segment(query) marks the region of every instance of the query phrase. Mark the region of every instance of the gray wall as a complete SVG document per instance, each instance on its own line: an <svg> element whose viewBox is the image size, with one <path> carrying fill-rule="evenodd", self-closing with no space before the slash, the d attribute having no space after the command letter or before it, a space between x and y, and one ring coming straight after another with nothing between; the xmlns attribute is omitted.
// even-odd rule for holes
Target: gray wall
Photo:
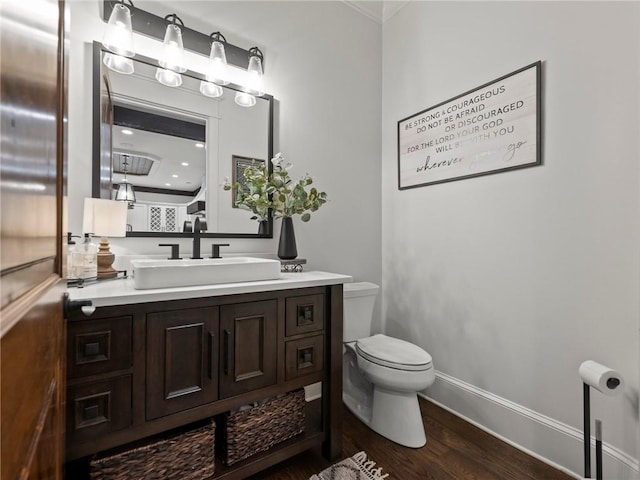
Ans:
<svg viewBox="0 0 640 480"><path fill-rule="evenodd" d="M640 3L605 2L411 2L383 25L383 130L382 161L383 231L383 308L388 333L417 342L432 354L436 368L442 373L427 394L471 420L575 472L581 472L582 388L577 372L580 362L590 358L621 371L628 384L623 395L613 399L594 392L592 417L603 419L608 456L606 478L636 478L638 449L639 309L639 132L638 95ZM543 166L402 191L397 190L397 121L538 60L543 60Z"/></svg>

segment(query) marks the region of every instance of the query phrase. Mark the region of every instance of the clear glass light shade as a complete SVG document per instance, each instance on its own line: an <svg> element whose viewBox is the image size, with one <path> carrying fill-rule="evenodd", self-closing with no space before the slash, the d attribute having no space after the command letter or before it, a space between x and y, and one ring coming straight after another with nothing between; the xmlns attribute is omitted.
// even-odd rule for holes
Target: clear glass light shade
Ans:
<svg viewBox="0 0 640 480"><path fill-rule="evenodd" d="M119 184L115 199L115 200L119 201L136 202L135 192L132 185L125 179Z"/></svg>
<svg viewBox="0 0 640 480"><path fill-rule="evenodd" d="M261 59L259 56L252 55L249 59L249 63L247 73L247 79L245 87L245 91L251 95L260 96L264 95L263 78L263 73Z"/></svg>
<svg viewBox="0 0 640 480"><path fill-rule="evenodd" d="M166 86L173 87L179 87L182 83L182 78L181 74L173 71L157 67L155 77L157 81Z"/></svg>
<svg viewBox="0 0 640 480"><path fill-rule="evenodd" d="M218 41L213 41L211 47L208 69L206 76L209 82L213 82L219 85L227 85L230 83L228 79L227 64L225 49L224 44Z"/></svg>
<svg viewBox="0 0 640 480"><path fill-rule="evenodd" d="M134 68L133 59L114 54L105 52L103 59L103 62L109 69L122 74L131 74L134 72Z"/></svg>
<svg viewBox="0 0 640 480"><path fill-rule="evenodd" d="M102 43L105 48L118 55L126 57L131 57L135 55L133 43L133 37L131 19L131 11L127 6L121 3L116 3L111 13L107 24Z"/></svg>
<svg viewBox="0 0 640 480"><path fill-rule="evenodd" d="M166 30L163 45L162 53L158 63L165 69L166 69L181 73L187 70L184 66L184 51L181 31L180 27L174 24L168 24Z"/></svg>
<svg viewBox="0 0 640 480"><path fill-rule="evenodd" d="M215 98L223 96L223 90L220 86L210 82L204 81L200 81L200 91L204 96Z"/></svg>
<svg viewBox="0 0 640 480"><path fill-rule="evenodd" d="M244 92L236 92L235 99L235 103L243 107L253 107L256 103L256 98L252 95L248 93Z"/></svg>

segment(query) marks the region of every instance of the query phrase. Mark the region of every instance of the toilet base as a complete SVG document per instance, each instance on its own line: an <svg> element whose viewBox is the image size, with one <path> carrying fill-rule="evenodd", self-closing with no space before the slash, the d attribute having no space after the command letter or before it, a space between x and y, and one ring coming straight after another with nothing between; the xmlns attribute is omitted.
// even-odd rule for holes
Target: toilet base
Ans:
<svg viewBox="0 0 640 480"><path fill-rule="evenodd" d="M398 444L412 448L420 448L426 444L426 437L418 401L417 393L394 392L375 387L374 391L371 421L368 426L373 430Z"/></svg>

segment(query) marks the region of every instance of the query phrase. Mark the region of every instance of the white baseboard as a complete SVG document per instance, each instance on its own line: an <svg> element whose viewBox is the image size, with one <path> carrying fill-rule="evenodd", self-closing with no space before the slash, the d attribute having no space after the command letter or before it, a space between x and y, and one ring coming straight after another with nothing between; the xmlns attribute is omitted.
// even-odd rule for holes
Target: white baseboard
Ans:
<svg viewBox="0 0 640 480"><path fill-rule="evenodd" d="M583 435L582 431L496 395L441 372L436 372L436 380L426 393L419 394L445 409L509 444L575 478L582 479L583 463ZM640 478L640 461L614 447L603 442L603 463L604 477L608 480L636 480ZM592 476L595 476L595 466L592 459Z"/></svg>

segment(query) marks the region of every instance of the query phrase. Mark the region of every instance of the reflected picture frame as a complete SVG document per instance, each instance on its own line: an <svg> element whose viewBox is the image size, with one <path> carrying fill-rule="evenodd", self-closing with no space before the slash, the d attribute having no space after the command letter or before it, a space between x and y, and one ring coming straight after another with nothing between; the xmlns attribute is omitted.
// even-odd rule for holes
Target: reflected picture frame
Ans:
<svg viewBox="0 0 640 480"><path fill-rule="evenodd" d="M232 155L232 185L239 183L244 191L246 188L246 181L244 175L244 171L246 168L256 164L265 166L266 162L265 160L237 155ZM235 203L237 192L235 188L233 188L231 198L233 208L239 208Z"/></svg>

